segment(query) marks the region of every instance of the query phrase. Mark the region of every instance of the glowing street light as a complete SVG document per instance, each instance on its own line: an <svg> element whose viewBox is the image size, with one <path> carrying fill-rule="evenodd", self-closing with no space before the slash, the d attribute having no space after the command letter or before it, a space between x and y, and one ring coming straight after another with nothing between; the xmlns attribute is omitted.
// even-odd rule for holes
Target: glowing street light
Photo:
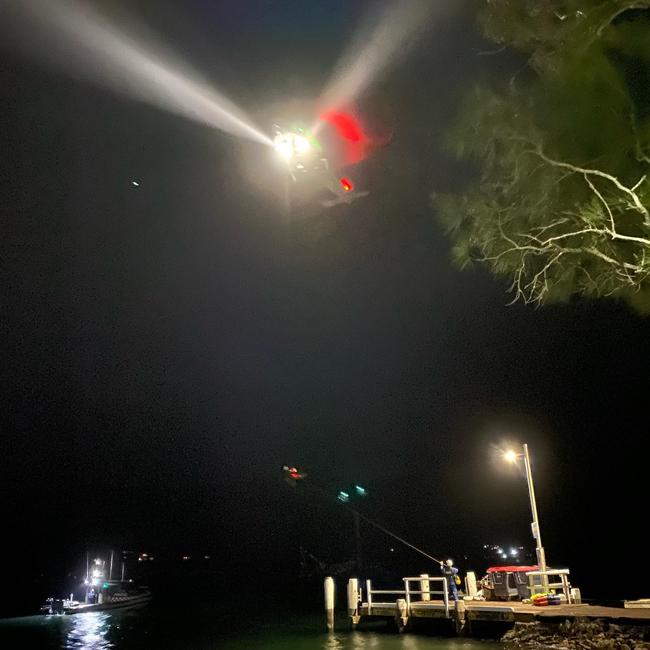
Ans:
<svg viewBox="0 0 650 650"><path fill-rule="evenodd" d="M518 458L523 458L526 474L532 515L533 521L531 526L533 536L536 542L536 552L539 569L542 574L542 581L545 588L547 589L548 579L545 573L547 569L545 553L542 543L533 481L529 453L527 444L522 444L523 453L518 453L514 450L510 449L503 454L503 458L508 462L515 463Z"/></svg>
<svg viewBox="0 0 650 650"><path fill-rule="evenodd" d="M504 458L507 462L514 463L518 457L517 453L513 450L509 450L504 453Z"/></svg>

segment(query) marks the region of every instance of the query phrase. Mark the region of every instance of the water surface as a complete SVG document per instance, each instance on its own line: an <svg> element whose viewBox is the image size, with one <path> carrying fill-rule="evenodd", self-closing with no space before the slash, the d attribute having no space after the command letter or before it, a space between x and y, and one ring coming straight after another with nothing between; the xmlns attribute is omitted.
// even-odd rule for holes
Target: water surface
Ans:
<svg viewBox="0 0 650 650"><path fill-rule="evenodd" d="M31 616L0 621L0 648L13 648L108 650L140 649L189 650L218 649L229 650L353 650L362 649L385 650L495 650L503 647L499 644L474 640L391 633L382 625L370 630L347 632L345 618L337 622L341 630L329 635L323 632L323 617L319 615L292 615L288 612L259 613L251 612L248 619L242 618L242 612L228 612L218 607L179 611L168 608L162 609L151 606L143 609L116 613L96 612L60 617Z"/></svg>

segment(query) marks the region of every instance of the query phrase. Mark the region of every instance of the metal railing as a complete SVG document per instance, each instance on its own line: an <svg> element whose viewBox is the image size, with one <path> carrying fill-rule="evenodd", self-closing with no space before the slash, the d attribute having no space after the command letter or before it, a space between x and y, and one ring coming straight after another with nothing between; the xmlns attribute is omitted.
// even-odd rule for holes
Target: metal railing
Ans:
<svg viewBox="0 0 650 650"><path fill-rule="evenodd" d="M420 576L416 577L407 577L403 578L405 588L407 611L410 616L411 606L411 595L442 595L445 608L445 615L449 618L449 607L448 586L446 577L427 577ZM433 590L429 587L431 582L442 582L442 590ZM410 582L418 582L421 588L418 590L411 589ZM423 583L426 583L426 589L422 589Z"/></svg>
<svg viewBox="0 0 650 650"><path fill-rule="evenodd" d="M366 579L366 584L367 600L368 608L372 607L373 603L373 595L380 594L405 595L405 590L390 590L372 589L372 582L370 579ZM392 604L392 602L380 602L376 604Z"/></svg>
<svg viewBox="0 0 650 650"><path fill-rule="evenodd" d="M411 616L411 605L413 601L412 596L419 595L423 598L417 602L428 602L423 596L441 595L444 603L446 617L449 617L449 599L447 581L446 577L426 577L420 576L416 577L403 577L404 589L373 589L371 580L366 580L366 586L367 604L369 611L374 604L394 604L393 601L385 602L375 602L373 596L381 594L399 595L405 598L407 615ZM430 589L430 582L437 582L441 583L441 590ZM412 582L417 582L420 589L413 589L411 585Z"/></svg>
<svg viewBox="0 0 650 650"><path fill-rule="evenodd" d="M568 579L570 573L570 569L549 569L545 571L534 571L526 572L526 576L528 577L531 596L538 592L541 593L550 589L562 589L568 605L572 603L571 590L571 586ZM558 582L552 583L548 581L548 576L558 576L561 580ZM535 580L536 576L542 579L539 581Z"/></svg>

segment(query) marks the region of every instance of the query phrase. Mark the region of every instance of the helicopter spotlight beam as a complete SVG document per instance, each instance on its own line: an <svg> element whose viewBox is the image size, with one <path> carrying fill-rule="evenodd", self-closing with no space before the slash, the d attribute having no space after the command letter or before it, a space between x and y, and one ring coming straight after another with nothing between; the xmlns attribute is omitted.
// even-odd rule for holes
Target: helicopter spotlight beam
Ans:
<svg viewBox="0 0 650 650"><path fill-rule="evenodd" d="M398 63L425 28L429 25L433 16L443 5L442 0L392 0L386 3L382 12L368 16L359 29L351 45L340 60L323 92L319 102L321 110L332 111L353 103L379 75L389 67ZM313 130L318 130L323 123L314 125Z"/></svg>
<svg viewBox="0 0 650 650"><path fill-rule="evenodd" d="M208 83L160 48L142 42L79 0L11 0L2 7L3 38L43 63L65 73L195 121L237 136L272 146L271 139L254 126L244 112Z"/></svg>

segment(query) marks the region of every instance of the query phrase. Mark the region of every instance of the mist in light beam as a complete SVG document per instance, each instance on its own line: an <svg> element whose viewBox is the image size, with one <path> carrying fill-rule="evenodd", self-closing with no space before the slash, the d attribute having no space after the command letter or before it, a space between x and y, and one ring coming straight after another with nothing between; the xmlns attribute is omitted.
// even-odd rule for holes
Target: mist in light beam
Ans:
<svg viewBox="0 0 650 650"><path fill-rule="evenodd" d="M175 58L150 45L142 43L102 15L76 0L9 0L0 7L0 22L7 33L3 40L8 40L42 63L65 73L214 128L271 146L271 140L253 125L244 112Z"/></svg>
<svg viewBox="0 0 650 650"><path fill-rule="evenodd" d="M446 0L391 0L383 3L381 11L368 15L359 28L353 41L342 57L320 98L319 105L321 109L335 110L349 105L355 101L381 73L402 60L409 48L427 27L431 25L432 19L446 7Z"/></svg>

